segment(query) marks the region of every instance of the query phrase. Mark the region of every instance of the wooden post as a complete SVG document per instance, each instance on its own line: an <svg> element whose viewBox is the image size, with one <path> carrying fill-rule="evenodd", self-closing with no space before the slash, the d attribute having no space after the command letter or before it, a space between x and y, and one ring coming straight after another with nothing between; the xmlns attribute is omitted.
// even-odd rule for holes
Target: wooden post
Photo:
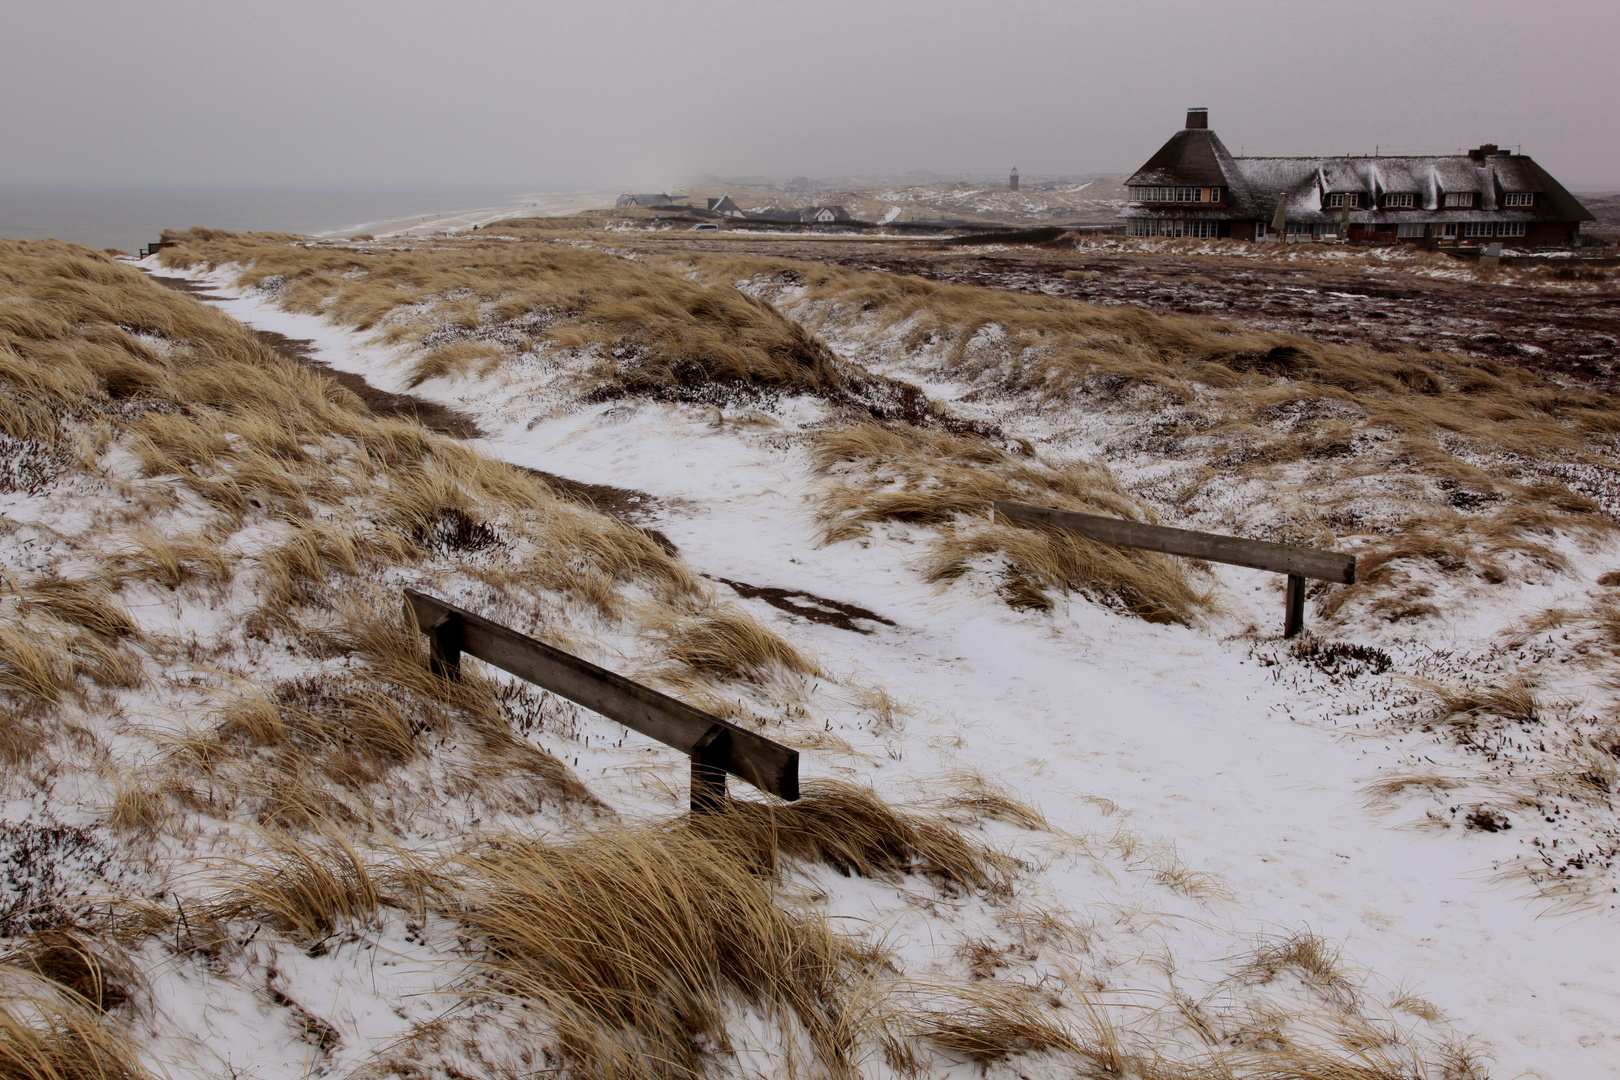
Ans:
<svg viewBox="0 0 1620 1080"><path fill-rule="evenodd" d="M459 620L451 616L430 631L429 637L430 651L430 669L434 675L450 680L459 680L462 637L462 628Z"/></svg>
<svg viewBox="0 0 1620 1080"><path fill-rule="evenodd" d="M717 725L701 737L691 754L690 810L695 813L704 813L718 810L724 806L728 797L724 762L729 752L729 732Z"/></svg>
<svg viewBox="0 0 1620 1080"><path fill-rule="evenodd" d="M1288 574L1287 579L1284 638L1291 638L1298 635L1304 626L1305 577L1297 574Z"/></svg>

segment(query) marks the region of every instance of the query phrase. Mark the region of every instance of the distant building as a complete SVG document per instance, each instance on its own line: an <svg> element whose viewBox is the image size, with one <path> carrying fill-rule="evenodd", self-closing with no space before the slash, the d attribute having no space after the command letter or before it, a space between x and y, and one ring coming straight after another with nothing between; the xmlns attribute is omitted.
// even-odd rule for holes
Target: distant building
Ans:
<svg viewBox="0 0 1620 1080"><path fill-rule="evenodd" d="M1576 245L1580 223L1596 219L1575 197L1529 157L1487 144L1464 154L1419 156L1233 157L1208 125L1207 109L1192 108L1185 125L1126 182L1128 203L1122 212L1129 235L1215 237L1254 240L1282 239L1272 225L1282 199L1288 239L1343 239L1360 242L1435 240L1444 243L1500 243L1514 248ZM1348 210L1348 236L1341 238Z"/></svg>
<svg viewBox="0 0 1620 1080"><path fill-rule="evenodd" d="M1017 168L1013 167L1009 176L1008 187L1010 191L1019 191L1019 172Z"/></svg>
<svg viewBox="0 0 1620 1080"><path fill-rule="evenodd" d="M622 194L615 202L616 207L672 208L676 204L668 194L658 193L656 194Z"/></svg>
<svg viewBox="0 0 1620 1080"><path fill-rule="evenodd" d="M810 223L814 224L844 222L854 220L841 204L790 209L767 208L750 213L748 217L753 220L783 223Z"/></svg>
<svg viewBox="0 0 1620 1080"><path fill-rule="evenodd" d="M744 218L748 215L727 195L717 198L707 198L707 210L727 217Z"/></svg>

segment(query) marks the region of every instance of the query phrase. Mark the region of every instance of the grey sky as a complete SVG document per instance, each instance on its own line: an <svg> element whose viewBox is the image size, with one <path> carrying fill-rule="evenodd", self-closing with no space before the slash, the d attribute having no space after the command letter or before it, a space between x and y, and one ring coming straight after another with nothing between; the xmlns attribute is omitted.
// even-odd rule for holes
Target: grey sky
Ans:
<svg viewBox="0 0 1620 1080"><path fill-rule="evenodd" d="M211 0L0 0L0 183L310 184L508 184L531 188L666 186L697 174L835 175L929 171L1076 173L1134 169L1180 124L1187 104L1208 105L1213 126L1235 153L1446 152L1486 141L1521 146L1573 187L1620 187L1620 5L1610 0L1295 0L1119 0L1074 2L621 0L587 2Z"/></svg>

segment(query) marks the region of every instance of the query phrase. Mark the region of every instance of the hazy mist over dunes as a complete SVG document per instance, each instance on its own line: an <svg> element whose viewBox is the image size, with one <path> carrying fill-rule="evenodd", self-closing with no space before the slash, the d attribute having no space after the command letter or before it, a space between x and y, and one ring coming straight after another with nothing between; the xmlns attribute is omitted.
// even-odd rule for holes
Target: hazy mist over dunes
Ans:
<svg viewBox="0 0 1620 1080"><path fill-rule="evenodd" d="M255 7L187 2L79 2L10 6L0 40L0 93L19 106L0 115L0 183L151 184L511 184L565 188L669 183L698 174L836 175L931 170L1068 174L1130 170L1165 137L1190 103L1211 107L1213 125L1235 151L1297 154L1452 150L1486 141L1519 146L1576 187L1620 186L1620 151L1612 137L1620 15L1612 4L1583 0L1540 5L1527 25L1525 5L1493 0L1469 4L1096 3L828 2L813 4L615 0L590 5L504 2L286 3Z"/></svg>

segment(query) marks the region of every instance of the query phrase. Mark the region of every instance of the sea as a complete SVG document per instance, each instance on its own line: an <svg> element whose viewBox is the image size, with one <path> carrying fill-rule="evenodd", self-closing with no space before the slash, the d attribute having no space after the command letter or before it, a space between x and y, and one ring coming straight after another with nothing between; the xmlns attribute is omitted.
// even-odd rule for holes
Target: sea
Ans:
<svg viewBox="0 0 1620 1080"><path fill-rule="evenodd" d="M199 226L237 231L275 231L314 235L367 231L372 226L399 226L451 216L475 209L522 208L547 197L510 188L482 187L404 188L96 187L0 185L0 238L61 239L100 249L114 248L134 255L138 248L158 240L163 229Z"/></svg>

